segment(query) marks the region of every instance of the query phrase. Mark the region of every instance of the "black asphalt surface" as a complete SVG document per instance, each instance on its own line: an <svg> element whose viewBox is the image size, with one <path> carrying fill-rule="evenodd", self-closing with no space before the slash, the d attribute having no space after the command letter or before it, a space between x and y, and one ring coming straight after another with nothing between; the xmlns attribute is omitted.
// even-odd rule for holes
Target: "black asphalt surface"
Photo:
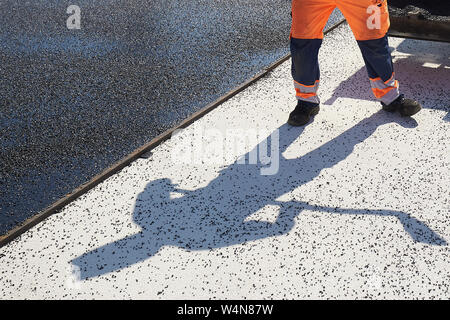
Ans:
<svg viewBox="0 0 450 320"><path fill-rule="evenodd" d="M67 194L134 150L251 77L266 66L288 53L288 38L290 23L290 0L152 0L148 1L130 0L105 1L83 0L43 0L37 1L2 0L0 4L0 211L0 235L4 233ZM70 30L66 28L67 8L72 3L81 8L81 30ZM340 17L334 14L328 24L336 23Z"/></svg>

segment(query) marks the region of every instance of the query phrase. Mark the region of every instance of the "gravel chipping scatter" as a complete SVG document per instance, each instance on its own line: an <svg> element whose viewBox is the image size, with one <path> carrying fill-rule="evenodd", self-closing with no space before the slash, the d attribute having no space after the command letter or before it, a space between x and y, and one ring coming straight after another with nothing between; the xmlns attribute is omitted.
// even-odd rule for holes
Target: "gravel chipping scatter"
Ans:
<svg viewBox="0 0 450 320"><path fill-rule="evenodd" d="M360 50L347 24L343 24L327 34L319 54L322 70L320 95L323 107L307 126L292 127L285 123L294 105L290 60L286 61L262 78L187 127L178 135L159 144L148 157L138 159L0 249L0 296L6 299L247 299L448 299L450 295L450 230L448 158L450 145L449 116L448 43L396 38L389 38L397 78L405 95L421 101L423 108L415 117L402 117L397 113L386 113L373 98ZM217 135L226 136L227 130L245 128L240 137L249 138L249 143L227 143ZM195 141L198 137L203 143L200 151ZM259 161L250 161L257 149ZM269 163L260 157L270 153ZM251 134L257 129L258 138ZM271 168L271 174L262 174Z"/></svg>
<svg viewBox="0 0 450 320"><path fill-rule="evenodd" d="M0 235L48 206L148 141L250 78L266 66L288 53L288 39L290 20L290 0L177 1L140 1L136 0L120 1L38 1L28 2L5 0L0 3L0 62ZM81 12L81 30L70 30L66 27L67 9L72 4L79 5ZM329 23L337 21L333 16Z"/></svg>

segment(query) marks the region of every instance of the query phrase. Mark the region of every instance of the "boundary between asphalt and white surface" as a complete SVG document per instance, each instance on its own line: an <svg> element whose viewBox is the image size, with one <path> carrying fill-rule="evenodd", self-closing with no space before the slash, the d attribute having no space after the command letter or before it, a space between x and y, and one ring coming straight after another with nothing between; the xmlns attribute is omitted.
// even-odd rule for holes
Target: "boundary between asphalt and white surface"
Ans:
<svg viewBox="0 0 450 320"><path fill-rule="evenodd" d="M81 196L105 180L121 170L165 141L170 138L174 131L184 128L191 124L219 106L237 94L250 86L265 76L270 72L281 64L289 59L292 55L288 54L267 67L250 79L229 92L215 101L196 112L176 126L167 130L144 145L138 148L125 157L109 167L99 174L95 176L90 180L37 214L27 220L23 223L9 231L4 235L0 236L0 248L9 243L34 226L38 224L50 216L56 213L67 205ZM342 19L324 32L324 36L335 29L347 20Z"/></svg>

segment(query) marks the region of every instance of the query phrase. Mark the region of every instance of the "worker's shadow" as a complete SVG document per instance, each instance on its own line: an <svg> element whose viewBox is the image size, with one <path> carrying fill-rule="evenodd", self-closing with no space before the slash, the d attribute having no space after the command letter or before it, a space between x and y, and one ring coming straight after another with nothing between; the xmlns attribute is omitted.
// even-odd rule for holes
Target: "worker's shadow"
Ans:
<svg viewBox="0 0 450 320"><path fill-rule="evenodd" d="M395 48L391 48L397 58L395 59L394 66L396 77L400 83L400 90L406 96L417 100L426 108L438 110L442 110L448 112L443 119L450 122L450 83L449 79L450 69L450 44L446 43L436 43L435 41L431 47L427 41L422 41L406 39ZM357 71L354 75L340 83L332 95L324 104L328 105L332 105L338 98L343 97L361 100L374 100L371 90L366 68L364 67ZM354 89L355 84L359 84L358 90ZM433 99L429 98L431 94Z"/></svg>
<svg viewBox="0 0 450 320"><path fill-rule="evenodd" d="M275 133L279 135L279 147L272 150L271 158L274 163L278 155L278 171L272 175L261 175L261 169L268 167L261 164L241 164L235 163L222 170L219 175L205 186L194 190L181 190L166 178L149 182L145 189L138 195L133 214L133 221L142 228L140 232L108 244L75 258L72 263L80 268L80 279L87 279L127 267L153 256L164 246L175 246L191 250L203 250L224 247L288 233L294 226L296 216L304 210L311 210L336 214L349 214L385 216L396 217L414 241L435 245L446 245L446 241L423 223L406 212L391 210L374 210L366 208L353 209L323 206L311 204L301 199L286 201L276 200L281 196L314 179L325 168L332 167L349 156L356 145L371 136L378 127L391 122L396 122L404 127L414 127L418 124L414 120L379 111L318 148L298 158L288 159L282 155L286 148L299 137L304 128L291 127L285 124L279 128L266 140L269 150L275 146L277 141ZM259 221L254 214L269 205L278 207L278 215L274 221Z"/></svg>

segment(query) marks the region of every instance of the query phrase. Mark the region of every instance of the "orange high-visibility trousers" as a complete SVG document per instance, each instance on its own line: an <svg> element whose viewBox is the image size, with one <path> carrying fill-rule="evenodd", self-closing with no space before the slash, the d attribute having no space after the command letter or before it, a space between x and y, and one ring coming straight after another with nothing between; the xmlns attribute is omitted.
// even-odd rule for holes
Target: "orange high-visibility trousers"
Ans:
<svg viewBox="0 0 450 320"><path fill-rule="evenodd" d="M317 96L320 75L317 55L323 39L323 30L332 11L338 7L346 19L360 47L371 83L372 91L376 98L387 105L399 96L399 84L396 80L386 34L389 27L389 16L386 0L292 0L292 24L290 36L291 40L292 72L297 99L317 104L320 100Z"/></svg>

